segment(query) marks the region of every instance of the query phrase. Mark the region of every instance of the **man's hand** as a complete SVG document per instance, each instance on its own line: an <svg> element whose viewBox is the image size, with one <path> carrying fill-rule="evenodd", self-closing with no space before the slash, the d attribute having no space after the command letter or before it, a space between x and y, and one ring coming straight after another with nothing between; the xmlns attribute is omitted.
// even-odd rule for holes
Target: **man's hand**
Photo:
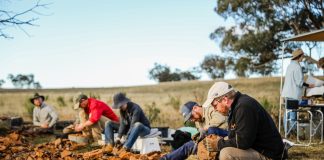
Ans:
<svg viewBox="0 0 324 160"><path fill-rule="evenodd" d="M218 151L218 141L223 138L219 137L221 136L214 135L210 135L205 138L206 142L206 147L209 152L214 152Z"/></svg>
<svg viewBox="0 0 324 160"><path fill-rule="evenodd" d="M200 130L199 128L199 132L193 136L192 135L192 140L195 141L200 141L205 138L206 134L206 131L205 130L201 128Z"/></svg>
<svg viewBox="0 0 324 160"><path fill-rule="evenodd" d="M43 124L39 127L44 128L49 128L49 127L48 123L44 123L46 124Z"/></svg>
<svg viewBox="0 0 324 160"><path fill-rule="evenodd" d="M315 84L309 84L309 87L307 88L314 88L315 86Z"/></svg>
<svg viewBox="0 0 324 160"><path fill-rule="evenodd" d="M195 141L199 138L200 134L199 132L197 133L190 138L194 141Z"/></svg>
<svg viewBox="0 0 324 160"><path fill-rule="evenodd" d="M74 129L74 130L78 132L83 130L84 129L84 125L82 124L77 124Z"/></svg>
<svg viewBox="0 0 324 160"><path fill-rule="evenodd" d="M115 145L118 146L119 146L123 143L121 143L121 139L118 137L116 137L115 141Z"/></svg>

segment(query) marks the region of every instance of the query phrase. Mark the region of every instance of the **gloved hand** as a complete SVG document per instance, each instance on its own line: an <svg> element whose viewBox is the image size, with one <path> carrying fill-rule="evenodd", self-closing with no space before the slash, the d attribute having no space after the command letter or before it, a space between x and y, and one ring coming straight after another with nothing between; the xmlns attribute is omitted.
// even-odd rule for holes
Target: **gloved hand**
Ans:
<svg viewBox="0 0 324 160"><path fill-rule="evenodd" d="M209 135L205 138L206 144L205 142L206 147L209 152L214 152L218 151L218 141L223 138L219 137L221 136L213 135Z"/></svg>

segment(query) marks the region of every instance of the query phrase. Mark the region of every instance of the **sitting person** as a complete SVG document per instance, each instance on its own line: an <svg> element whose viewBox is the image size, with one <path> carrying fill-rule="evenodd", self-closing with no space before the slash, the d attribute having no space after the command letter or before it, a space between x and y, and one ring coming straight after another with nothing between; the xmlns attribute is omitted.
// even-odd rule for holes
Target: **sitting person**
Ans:
<svg viewBox="0 0 324 160"><path fill-rule="evenodd" d="M44 102L45 100L44 96L40 95L37 93L35 93L34 97L30 99L30 102L35 106L33 110L33 125L36 126L33 130L32 132L39 133L53 133L54 131L54 126L58 120L58 116L54 109L50 106L48 105Z"/></svg>
<svg viewBox="0 0 324 160"><path fill-rule="evenodd" d="M116 144L121 144L121 139L124 134L126 137L126 139L122 149L128 152L132 147L136 140L137 140L138 136L142 136L142 137L147 135L150 134L150 129L151 129L149 120L148 120L143 111L139 105L133 102L128 99L124 93L118 93L114 95L113 100L114 103L113 106L114 109L119 109L121 118L120 125L118 131L118 135L115 141L115 145ZM114 142L113 131L117 129L117 125L111 125L111 123L106 125L106 130L105 134L107 139L106 140L107 142L112 143Z"/></svg>
<svg viewBox="0 0 324 160"><path fill-rule="evenodd" d="M101 140L101 135L104 131L105 126L109 121L113 121L117 123L119 122L119 118L118 117L108 105L103 102L93 98L89 98L85 95L81 93L74 97L74 102L75 104L74 109L82 108L79 113L80 120L80 124L76 124L74 127L74 131L78 132L82 131L85 136L92 136L92 137L95 141L100 140Z"/></svg>
<svg viewBox="0 0 324 160"><path fill-rule="evenodd" d="M261 104L251 97L234 90L232 86L225 82L216 82L210 89L208 93L208 97L203 106L212 106L223 115L229 116L228 120L229 134L227 138L218 137L216 138L211 138L207 137L205 140L206 147L209 152L219 152L219 160L240 159L258 159L262 160L267 159L286 159L287 156L282 139L274 122L271 117L261 105Z"/></svg>
<svg viewBox="0 0 324 160"><path fill-rule="evenodd" d="M227 131L227 117L214 110L213 106L210 105L206 107L199 106L196 102L189 101L181 107L181 112L184 117L184 121L185 123L190 120L191 121L195 122L197 129L198 127L199 133L192 137L194 141L190 141L184 144L184 145L177 149L172 152L161 157L162 160L174 160L185 159L191 155L192 154L197 154L197 146L198 142L202 140L206 135L211 134L215 134L223 137L227 136L228 132Z"/></svg>

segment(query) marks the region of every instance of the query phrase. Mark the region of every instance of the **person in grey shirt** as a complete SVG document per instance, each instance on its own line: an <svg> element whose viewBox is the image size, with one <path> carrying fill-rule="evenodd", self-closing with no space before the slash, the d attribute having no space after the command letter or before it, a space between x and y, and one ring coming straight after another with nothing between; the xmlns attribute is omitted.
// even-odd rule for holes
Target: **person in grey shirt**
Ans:
<svg viewBox="0 0 324 160"><path fill-rule="evenodd" d="M54 109L50 106L45 103L44 100L44 96L40 95L37 93L35 93L34 97L30 99L31 103L33 103L35 106L33 110L33 125L35 126L33 129L34 132L39 133L53 133L54 126L58 120L58 116Z"/></svg>

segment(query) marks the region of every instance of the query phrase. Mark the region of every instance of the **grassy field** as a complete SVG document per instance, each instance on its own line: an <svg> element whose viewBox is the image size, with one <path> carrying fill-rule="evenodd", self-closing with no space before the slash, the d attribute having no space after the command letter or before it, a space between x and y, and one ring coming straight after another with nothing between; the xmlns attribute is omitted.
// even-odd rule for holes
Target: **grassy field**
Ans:
<svg viewBox="0 0 324 160"><path fill-rule="evenodd" d="M22 116L26 120L31 120L30 117L32 110L32 106L29 101L29 98L33 96L34 92L38 92L46 97L46 103L54 106L59 115L60 120L73 120L76 114L76 111L72 109L73 104L72 102L73 96L79 92L82 92L97 98L105 102L109 105L112 105L112 98L115 93L120 92L124 92L136 103L143 107L147 114L153 116L153 126L168 126L174 128L182 126L182 118L179 112L179 107L187 101L192 100L202 104L207 94L208 90L214 82L212 81L191 81L187 82L176 82L162 83L157 85L115 88L89 88L55 89L33 90L14 90L0 89L0 115ZM280 78L263 78L259 79L246 79L228 80L235 88L256 98L271 112L277 111L279 99L279 90ZM155 118L153 114L156 113L156 108L160 111Z"/></svg>
<svg viewBox="0 0 324 160"><path fill-rule="evenodd" d="M139 86L135 87L97 88L88 88L56 89L32 90L16 90L0 89L0 116L22 116L26 120L31 120L30 115L33 106L29 103L29 98L33 96L34 92L38 92L46 97L47 103L55 107L61 120L73 120L76 114L76 111L72 109L72 97L79 92L82 92L97 98L105 102L109 105L112 105L112 98L115 93L120 92L124 92L135 102L142 106L147 115L151 116L155 113L158 115L153 119L152 126L167 126L173 128L177 128L183 126L183 121L182 117L179 113L179 107L187 101L192 100L202 104L207 95L208 90L215 81L189 81L187 82L176 82L162 83L158 85ZM237 90L250 95L258 100L271 114L278 124L279 92L280 78L258 78L227 80ZM310 147L294 147L290 149L289 154L291 159L324 159L324 154L322 151L324 148L324 144L319 145L313 145ZM158 109L159 113L152 111Z"/></svg>

